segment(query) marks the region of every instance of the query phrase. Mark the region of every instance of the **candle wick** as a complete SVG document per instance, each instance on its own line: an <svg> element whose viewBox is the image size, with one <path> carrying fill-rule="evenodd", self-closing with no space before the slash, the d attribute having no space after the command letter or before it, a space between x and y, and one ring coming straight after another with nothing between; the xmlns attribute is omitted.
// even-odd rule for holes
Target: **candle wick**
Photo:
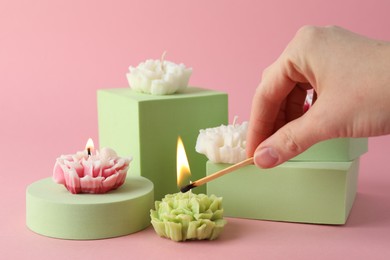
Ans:
<svg viewBox="0 0 390 260"><path fill-rule="evenodd" d="M164 51L162 55L161 56L160 60L161 64L161 70L164 71L164 69L163 65L164 61L167 51Z"/></svg>
<svg viewBox="0 0 390 260"><path fill-rule="evenodd" d="M88 147L87 150L88 155L90 158L91 154L91 148Z"/></svg>
<svg viewBox="0 0 390 260"><path fill-rule="evenodd" d="M238 116L234 116L233 123L233 127L235 127L237 119L238 119Z"/></svg>
<svg viewBox="0 0 390 260"><path fill-rule="evenodd" d="M189 193L189 203L191 200L192 194L192 190L190 190ZM191 186L192 182L190 179L190 184Z"/></svg>

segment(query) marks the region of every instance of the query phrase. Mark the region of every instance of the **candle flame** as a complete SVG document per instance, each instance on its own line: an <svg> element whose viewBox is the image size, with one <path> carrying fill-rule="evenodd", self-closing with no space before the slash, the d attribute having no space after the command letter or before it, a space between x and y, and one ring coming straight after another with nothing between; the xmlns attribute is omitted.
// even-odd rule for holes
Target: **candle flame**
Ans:
<svg viewBox="0 0 390 260"><path fill-rule="evenodd" d="M85 148L88 152L88 154L92 154L92 153L94 149L94 144L92 139L90 138L89 138L86 144Z"/></svg>
<svg viewBox="0 0 390 260"><path fill-rule="evenodd" d="M183 142L180 136L178 137L177 146L177 183L178 187L182 187L184 183L183 182L187 180L190 176L191 174L189 165L184 146Z"/></svg>

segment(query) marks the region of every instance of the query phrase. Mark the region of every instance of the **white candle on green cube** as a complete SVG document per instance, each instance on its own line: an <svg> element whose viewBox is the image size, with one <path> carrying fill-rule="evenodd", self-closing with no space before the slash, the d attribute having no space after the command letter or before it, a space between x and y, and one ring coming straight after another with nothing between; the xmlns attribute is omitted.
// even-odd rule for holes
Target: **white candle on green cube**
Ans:
<svg viewBox="0 0 390 260"><path fill-rule="evenodd" d="M183 63L178 64L164 60L165 56L165 52L159 60L155 60L149 59L141 63L136 67L129 66L129 73L127 73L127 78L130 86L134 91L155 95L163 95L172 94L184 90L188 85L189 79L192 73L192 68L187 68Z"/></svg>
<svg viewBox="0 0 390 260"><path fill-rule="evenodd" d="M211 162L216 163L225 163L234 164L242 161L247 158L245 149L246 147L246 139L248 124L246 121L241 124L236 124L237 116L232 125L222 125L218 127L204 129L200 129L196 144L196 150L197 152L205 155Z"/></svg>

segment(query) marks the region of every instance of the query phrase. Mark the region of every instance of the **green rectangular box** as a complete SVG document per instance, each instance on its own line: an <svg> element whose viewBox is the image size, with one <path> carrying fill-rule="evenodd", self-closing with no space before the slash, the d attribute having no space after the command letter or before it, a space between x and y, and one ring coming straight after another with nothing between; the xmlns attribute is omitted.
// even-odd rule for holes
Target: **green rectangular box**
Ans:
<svg viewBox="0 0 390 260"><path fill-rule="evenodd" d="M98 118L100 147L111 147L121 156L133 156L133 161L130 166L128 175L140 175L149 179L154 183L155 199L159 200L167 194L177 192L176 156L177 138L181 136L185 147L191 170L193 181L205 176L206 159L203 155L196 153L195 148L196 140L200 129L214 127L228 122L228 97L226 93L199 88L191 87L182 92L171 95L159 96L139 93L127 88L98 90L97 96L98 100ZM206 187L202 187L199 192L206 193Z"/></svg>
<svg viewBox="0 0 390 260"><path fill-rule="evenodd" d="M359 165L359 159L349 162L287 162L273 169L260 169L253 165L247 166L207 183L207 193L223 197L224 216L231 217L292 222L297 222L323 224L345 224L354 201L357 188ZM215 164L207 161L207 175L228 167L228 164Z"/></svg>
<svg viewBox="0 0 390 260"><path fill-rule="evenodd" d="M351 161L359 157L363 154L367 152L368 148L368 138L338 138L320 142L314 145L304 152L293 158L289 161L302 161L341 162Z"/></svg>

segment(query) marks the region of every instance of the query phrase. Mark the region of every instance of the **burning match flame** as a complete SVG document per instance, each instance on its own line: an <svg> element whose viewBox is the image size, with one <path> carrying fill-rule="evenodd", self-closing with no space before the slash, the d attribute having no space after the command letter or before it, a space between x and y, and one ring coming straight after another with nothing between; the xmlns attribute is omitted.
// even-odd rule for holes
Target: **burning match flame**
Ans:
<svg viewBox="0 0 390 260"><path fill-rule="evenodd" d="M189 165L184 146L183 142L180 136L178 137L177 146L177 183L178 187L182 187L185 183L182 183L189 179L191 175L191 173Z"/></svg>

